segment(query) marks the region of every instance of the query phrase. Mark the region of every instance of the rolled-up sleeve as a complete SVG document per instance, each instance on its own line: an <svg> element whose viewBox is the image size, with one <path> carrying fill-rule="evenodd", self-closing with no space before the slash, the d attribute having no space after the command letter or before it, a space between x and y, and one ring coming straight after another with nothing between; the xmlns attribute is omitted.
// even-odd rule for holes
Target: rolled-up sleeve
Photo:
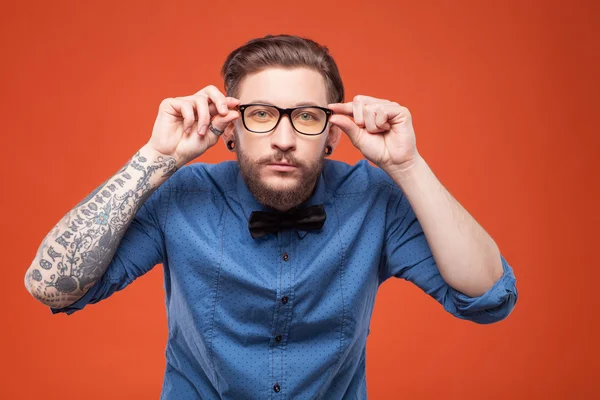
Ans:
<svg viewBox="0 0 600 400"><path fill-rule="evenodd" d="M165 250L161 220L167 217L164 215L165 203L168 199L167 182L154 192L139 209L123 237L110 263L102 277L76 302L63 308L50 308L53 314L60 313L71 314L82 309L88 304L96 303L110 296L115 292L123 289L137 278L148 272L156 265L163 262Z"/></svg>
<svg viewBox="0 0 600 400"><path fill-rule="evenodd" d="M393 190L388 205L386 219L386 236L382 258L380 276L380 283L392 276L410 281L416 285L440 303L446 311L459 318L472 321L481 324L487 324L497 322L507 317L512 311L515 306L518 296L516 281L513 270L502 255L500 255L504 273L501 278L483 295L476 297L470 297L454 289L444 281L438 269L420 224L415 215L408 201L401 191Z"/></svg>

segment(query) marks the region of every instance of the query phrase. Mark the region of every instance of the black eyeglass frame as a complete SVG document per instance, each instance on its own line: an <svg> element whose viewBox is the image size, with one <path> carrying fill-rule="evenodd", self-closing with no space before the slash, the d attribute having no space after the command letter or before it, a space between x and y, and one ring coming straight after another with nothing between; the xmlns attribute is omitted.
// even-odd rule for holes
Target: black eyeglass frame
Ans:
<svg viewBox="0 0 600 400"><path fill-rule="evenodd" d="M287 115L294 130L302 135L311 136L316 136L322 134L326 128L330 117L334 112L330 109L323 107L311 105L300 106L291 108L281 108L271 104L255 103L250 103L246 104L238 105L238 108L241 114L242 123L247 130L254 133L266 133L275 130L280 122L283 116ZM274 108L278 111L279 117L274 127L266 131L257 131L249 129L245 120L245 109L252 106L262 106ZM325 123L322 130L320 132L311 134L301 132L295 127L292 116L292 112L299 109L307 109L309 108L314 108L319 109L325 112Z"/></svg>

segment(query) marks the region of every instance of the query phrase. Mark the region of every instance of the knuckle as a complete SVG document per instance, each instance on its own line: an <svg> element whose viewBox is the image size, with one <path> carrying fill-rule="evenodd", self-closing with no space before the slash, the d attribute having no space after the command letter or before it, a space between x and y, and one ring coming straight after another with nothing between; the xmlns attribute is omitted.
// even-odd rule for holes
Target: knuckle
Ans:
<svg viewBox="0 0 600 400"><path fill-rule="evenodd" d="M164 107L169 105L174 99L175 98L169 97L164 99L163 99L160 104L160 107Z"/></svg>
<svg viewBox="0 0 600 400"><path fill-rule="evenodd" d="M353 99L353 104L355 104L356 105L361 103L363 99L363 96L361 95L355 95Z"/></svg>

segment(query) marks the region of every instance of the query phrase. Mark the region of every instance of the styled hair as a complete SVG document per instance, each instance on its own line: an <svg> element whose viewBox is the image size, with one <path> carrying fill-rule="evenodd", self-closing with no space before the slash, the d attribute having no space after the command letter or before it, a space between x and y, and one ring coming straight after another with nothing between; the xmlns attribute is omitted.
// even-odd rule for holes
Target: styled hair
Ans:
<svg viewBox="0 0 600 400"><path fill-rule="evenodd" d="M289 35L268 35L264 37L252 39L229 54L220 72L224 79L224 85L227 96L238 97L239 93L239 84L246 75L263 70L270 67L278 67L288 69L299 67L305 67L321 73L325 80L328 93L328 101L331 103L344 102L344 92L343 83L336 64L327 47L319 44L310 39Z"/></svg>

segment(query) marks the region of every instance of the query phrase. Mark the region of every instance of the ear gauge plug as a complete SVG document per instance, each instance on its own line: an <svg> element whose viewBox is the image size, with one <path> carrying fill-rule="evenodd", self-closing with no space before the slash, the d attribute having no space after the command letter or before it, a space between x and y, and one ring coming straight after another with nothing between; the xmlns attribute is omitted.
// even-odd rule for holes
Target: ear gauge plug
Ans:
<svg viewBox="0 0 600 400"><path fill-rule="evenodd" d="M229 140L226 144L227 148L231 151L235 149L235 142L233 140Z"/></svg>
<svg viewBox="0 0 600 400"><path fill-rule="evenodd" d="M328 145L325 148L325 154L327 155L331 155L332 153L332 146Z"/></svg>

